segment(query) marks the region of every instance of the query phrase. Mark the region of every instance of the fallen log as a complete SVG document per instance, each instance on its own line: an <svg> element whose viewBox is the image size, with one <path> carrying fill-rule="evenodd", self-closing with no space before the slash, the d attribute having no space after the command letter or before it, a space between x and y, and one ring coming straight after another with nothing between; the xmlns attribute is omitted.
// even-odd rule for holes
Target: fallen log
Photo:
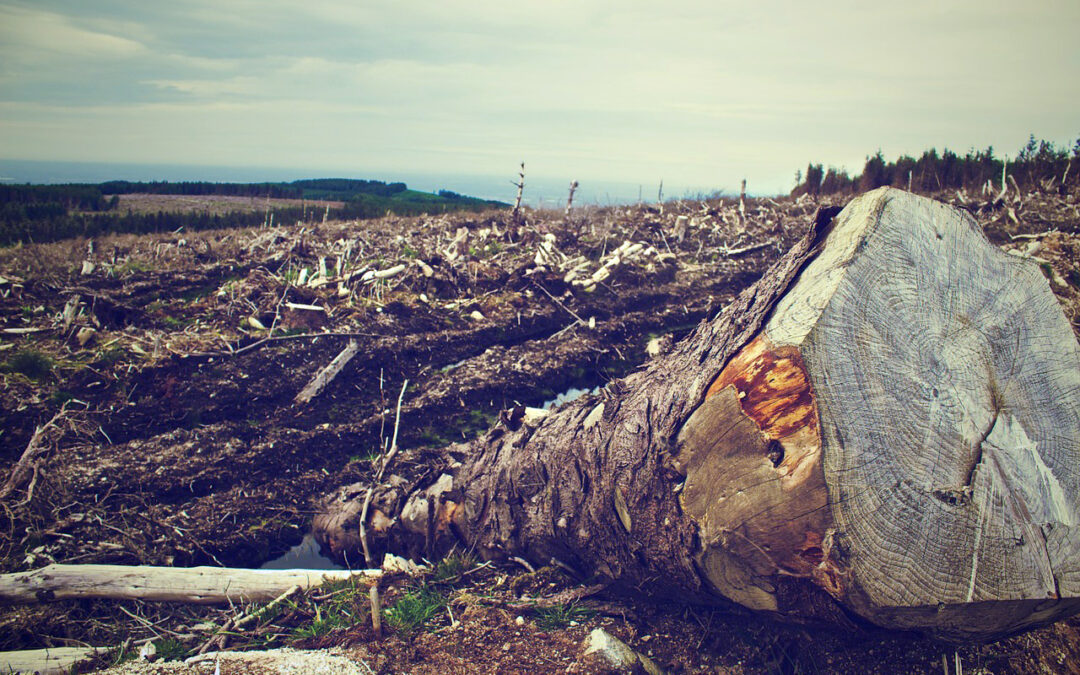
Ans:
<svg viewBox="0 0 1080 675"><path fill-rule="evenodd" d="M891 629L918 630L949 641L988 640L1057 620L1080 610L1080 345L1038 266L998 250L965 212L889 187L861 195L841 212L820 211L815 227L750 290L647 367L532 423L506 423L469 445L450 449L463 463L450 462L433 495L431 479L407 495L391 486L372 501L384 543L431 556L432 546L462 540L489 558L516 556L610 580L614 586L693 602L734 603L782 617L872 624Z"/></svg>
<svg viewBox="0 0 1080 675"><path fill-rule="evenodd" d="M108 651L108 648L86 648L65 647L45 649L0 652L0 673L36 673L40 675L64 675L73 671L73 667L92 658L102 652Z"/></svg>
<svg viewBox="0 0 1080 675"><path fill-rule="evenodd" d="M176 602L194 604L219 604L233 602L259 602L272 600L294 586L307 589L331 580L355 579L361 583L367 583L381 575L381 570L272 570L205 567L180 568L145 566L52 564L32 571L0 575L0 602L18 604L77 599L136 599L158 602Z"/></svg>

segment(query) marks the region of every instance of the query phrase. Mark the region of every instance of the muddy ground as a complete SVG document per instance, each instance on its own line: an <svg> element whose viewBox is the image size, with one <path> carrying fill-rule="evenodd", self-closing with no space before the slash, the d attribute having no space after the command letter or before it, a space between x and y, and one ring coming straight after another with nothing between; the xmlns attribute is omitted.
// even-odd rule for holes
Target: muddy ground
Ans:
<svg viewBox="0 0 1080 675"><path fill-rule="evenodd" d="M370 481L374 459L391 439L400 388L400 467L418 476L439 447L483 433L514 403L536 406L570 387L592 388L637 368L647 357L714 315L806 231L819 205L805 199L690 202L527 214L522 223L503 212L139 236L125 235L0 250L0 462L7 473L30 449L0 513L0 572L22 571L52 562L258 566L301 541L321 500L339 486ZM284 633L293 645L349 647L381 672L566 672L586 632L601 624L674 672L925 672L955 658L954 649L910 635L842 633L822 626L783 626L732 610L662 606L620 597L585 597L575 623L542 628L519 598L574 588L572 581L555 575L539 587L524 568L489 568L442 589L459 624L441 616L417 631L393 633L377 642L363 620L316 637ZM174 634L187 650L201 641L189 626L219 619L223 610L151 607L140 603L72 602L0 609L0 650L88 644L102 646ZM996 205L990 196L951 193L937 196L972 211L995 243L1039 261L1074 326L1080 325L1080 196L1052 194L1010 195ZM958 650L966 672L1077 672L1080 621L1073 620L989 645ZM358 355L309 403L296 403L296 395L353 339Z"/></svg>

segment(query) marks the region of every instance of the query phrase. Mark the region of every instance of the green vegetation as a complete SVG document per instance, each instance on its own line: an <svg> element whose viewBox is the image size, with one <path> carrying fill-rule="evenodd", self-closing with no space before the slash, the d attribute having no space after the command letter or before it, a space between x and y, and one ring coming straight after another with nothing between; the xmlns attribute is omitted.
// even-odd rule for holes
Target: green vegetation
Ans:
<svg viewBox="0 0 1080 675"><path fill-rule="evenodd" d="M235 210L224 213L212 213L208 210L183 212L167 210L145 213L118 213L119 195L131 193L206 196L236 196L283 199L341 201L344 206L330 209L333 217L341 219L382 217L390 213L405 216L466 210L475 211L508 205L499 202L483 200L445 191L435 194L411 190L403 183L387 183L375 180L331 179L309 179L284 183L141 182L113 181L97 184L31 185L0 185L0 246L23 242L45 242L80 236L93 237L108 233L146 233L172 231L182 228L189 231L262 225L271 219L278 223L294 223L322 213L322 209L311 209L304 205L269 210Z"/></svg>
<svg viewBox="0 0 1080 675"><path fill-rule="evenodd" d="M285 614L291 614L299 608L303 614L313 610L314 616L310 622L295 627L291 632L292 641L300 641L321 637L337 629L342 629L370 620L367 585L360 585L353 578L326 583L319 590L321 597L320 601L301 600L301 605L289 598L278 604L255 611L259 625L267 625ZM310 602L310 606L300 608Z"/></svg>
<svg viewBox="0 0 1080 675"><path fill-rule="evenodd" d="M554 630L568 627L571 621L580 622L587 620L595 616L596 612L592 610L573 603L555 605L548 607L539 607L535 608L537 626L545 630Z"/></svg>
<svg viewBox="0 0 1080 675"><path fill-rule="evenodd" d="M1073 170L1065 172L1071 161L1080 160L1080 138L1071 148L1057 147L1051 142L1037 140L1031 135L1028 142L1005 167L1005 159L995 157L994 149L970 150L964 157L946 148L939 155L936 149L927 150L918 158L902 156L893 161L887 161L880 150L872 156L867 157L862 173L851 178L845 170L832 167L824 169L822 164L809 164L804 175L798 172L792 196L807 194L814 196L862 192L883 186L908 187L914 191L929 192L948 189L979 188L989 181L1000 189L1003 168L1021 186L1028 188L1054 177L1059 184L1063 180L1075 185L1080 179L1080 172Z"/></svg>
<svg viewBox="0 0 1080 675"><path fill-rule="evenodd" d="M432 580L436 583L447 583L456 580L469 570L476 566L478 562L477 558L471 552L460 552L454 551L442 559L435 568L432 574Z"/></svg>
<svg viewBox="0 0 1080 675"><path fill-rule="evenodd" d="M39 381L47 377L52 371L54 365L52 359L43 353L32 350L21 350L12 355L9 360L0 366L0 372L19 373L32 380Z"/></svg>
<svg viewBox="0 0 1080 675"><path fill-rule="evenodd" d="M189 651L179 640L172 638L165 638L154 642L156 649L158 658L164 661L177 661L185 659L189 655Z"/></svg>
<svg viewBox="0 0 1080 675"><path fill-rule="evenodd" d="M292 634L295 639L300 640L322 637L335 629L347 627L352 623L351 618L341 613L331 613L323 614L319 605L315 606L316 615L310 624L303 625L295 629Z"/></svg>
<svg viewBox="0 0 1080 675"><path fill-rule="evenodd" d="M411 634L420 628L446 606L446 598L431 586L422 585L417 588L407 591L392 607L385 610L384 615L388 626L400 633Z"/></svg>

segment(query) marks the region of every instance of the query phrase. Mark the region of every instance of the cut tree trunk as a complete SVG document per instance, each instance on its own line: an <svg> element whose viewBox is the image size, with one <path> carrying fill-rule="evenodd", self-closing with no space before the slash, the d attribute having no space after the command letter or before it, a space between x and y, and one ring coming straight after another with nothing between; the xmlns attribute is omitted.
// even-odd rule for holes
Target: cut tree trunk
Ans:
<svg viewBox="0 0 1080 675"><path fill-rule="evenodd" d="M890 629L919 630L951 641L988 640L1059 619L1080 609L1080 536L1077 527L1080 474L1080 346L1038 266L994 248L967 213L902 191L884 187L859 197L840 212L820 212L814 229L723 313L638 372L532 423L514 414L472 445L453 447L444 475L407 493L398 481L375 500L369 527L393 545L431 554L438 544L460 539L491 557L519 556L610 579L615 585L699 603L730 601L779 616L870 623Z"/></svg>

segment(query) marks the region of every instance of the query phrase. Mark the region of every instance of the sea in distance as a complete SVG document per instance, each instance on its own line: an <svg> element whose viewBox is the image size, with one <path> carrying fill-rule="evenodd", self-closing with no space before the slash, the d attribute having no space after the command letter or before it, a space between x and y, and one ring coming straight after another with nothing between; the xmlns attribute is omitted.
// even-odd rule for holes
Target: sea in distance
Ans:
<svg viewBox="0 0 1080 675"><path fill-rule="evenodd" d="M0 183L18 184L97 183L112 180L145 181L197 181L246 183L290 181L313 178L353 178L406 183L410 189L429 192L448 190L464 195L512 203L517 195L515 166L504 176L356 171L273 168L89 162L68 162L0 159ZM660 184L659 176L650 183L581 180L574 198L574 205L610 205L657 201ZM535 208L562 208L565 204L571 177L564 178L534 177L526 173L523 202ZM663 198L698 198L716 189L664 184Z"/></svg>

